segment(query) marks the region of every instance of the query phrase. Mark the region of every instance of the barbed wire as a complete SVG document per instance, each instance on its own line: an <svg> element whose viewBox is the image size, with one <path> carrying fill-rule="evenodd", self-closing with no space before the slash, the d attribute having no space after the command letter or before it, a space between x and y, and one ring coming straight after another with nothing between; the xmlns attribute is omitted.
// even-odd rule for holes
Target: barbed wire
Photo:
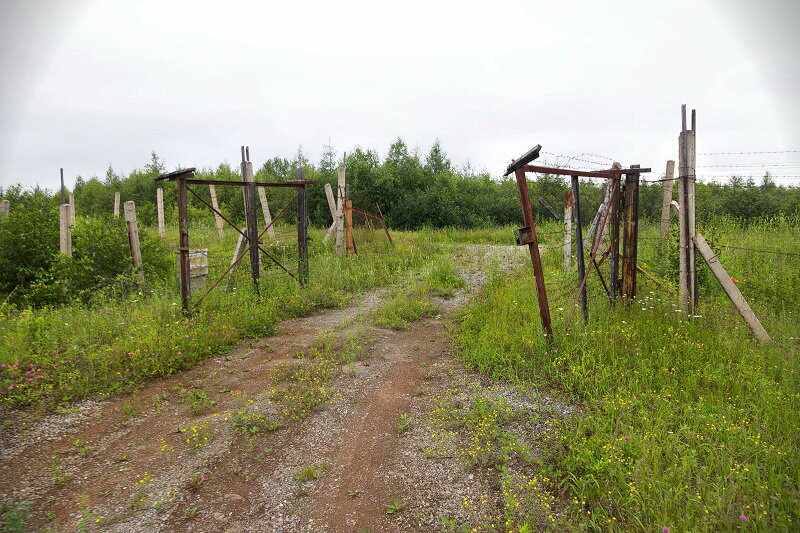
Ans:
<svg viewBox="0 0 800 533"><path fill-rule="evenodd" d="M731 152L715 152L699 153L696 155L745 155L768 154L798 153L800 153L800 150L782 150L780 151L753 151Z"/></svg>

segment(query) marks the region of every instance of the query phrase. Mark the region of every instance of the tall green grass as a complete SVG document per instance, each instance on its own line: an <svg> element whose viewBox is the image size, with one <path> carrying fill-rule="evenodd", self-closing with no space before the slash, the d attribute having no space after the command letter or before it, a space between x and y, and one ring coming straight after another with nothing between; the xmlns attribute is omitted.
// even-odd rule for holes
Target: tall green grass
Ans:
<svg viewBox="0 0 800 533"><path fill-rule="evenodd" d="M386 242L364 242L357 256L341 257L334 254L333 243L322 243L323 231L314 231L311 236L310 283L303 288L276 266L266 261L263 266L260 296L253 294L247 262L198 304L198 293L194 295L196 309L189 319L182 314L176 279L157 285L147 285L138 293L124 299L98 297L89 305L72 305L56 309L29 310L3 309L0 318L0 410L32 404L47 408L94 394L114 394L151 377L165 375L191 367L210 354L223 353L245 338L272 334L280 320L307 314L316 309L343 306L357 291L394 283L438 257L438 250L428 245L411 243L400 237L393 245ZM209 248L210 266L209 284L228 267L236 237L229 230L224 239L218 239L211 223L193 227L192 248ZM278 227L276 239L265 239L265 246L291 270L297 272L296 235L291 228ZM172 231L167 238L175 243L177 235Z"/></svg>
<svg viewBox="0 0 800 533"><path fill-rule="evenodd" d="M740 285L756 310L763 310L765 324L775 341L761 347L716 288L705 289L697 316L688 317L675 308L677 296L640 276L640 297L632 306L608 306L596 285L591 286L590 321L584 326L574 305L575 274L564 275L559 253L544 254L556 340L547 344L540 323L529 264L508 275L497 272L462 322L458 338L461 355L477 369L496 378L537 385L580 406L581 410L558 423L552 436L541 443L543 467L554 483L550 490L561 498L560 528L581 530L658 531L667 526L673 531L716 531L743 528L761 531L790 531L800 529L800 321L797 308L790 305L798 297L797 264L757 255L724 257L731 274L742 277ZM788 251L800 252L796 239L792 244L786 235L796 235L796 225L743 227L729 225L716 229L715 243L734 242L762 247L782 242ZM643 241L642 257L665 278L667 273L655 267L659 258L656 241Z"/></svg>

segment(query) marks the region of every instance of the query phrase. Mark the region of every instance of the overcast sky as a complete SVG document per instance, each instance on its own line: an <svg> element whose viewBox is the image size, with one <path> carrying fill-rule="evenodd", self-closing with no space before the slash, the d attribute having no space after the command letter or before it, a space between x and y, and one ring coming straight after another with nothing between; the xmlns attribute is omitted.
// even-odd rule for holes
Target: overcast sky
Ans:
<svg viewBox="0 0 800 533"><path fill-rule="evenodd" d="M625 164L640 164L662 174L667 159L676 159L681 103L698 110L698 153L800 150L800 7L797 0L545 1L467 1L226 2L0 0L0 186L19 182L56 188L61 166L70 185L76 176L103 176L109 164L123 173L144 165L155 150L171 169L181 166L212 167L223 161L238 162L239 146L248 143L255 165L272 156L293 157L299 147L315 162L328 140L340 154L357 146L375 148L383 155L398 135L424 153L437 137L454 162L499 174L508 162L539 142L547 153L579 157L568 164L591 169L606 156ZM781 183L800 184L800 153L698 156L698 175L762 174L766 163ZM569 160L548 155L545 162L564 164ZM730 168L709 165L755 165Z"/></svg>

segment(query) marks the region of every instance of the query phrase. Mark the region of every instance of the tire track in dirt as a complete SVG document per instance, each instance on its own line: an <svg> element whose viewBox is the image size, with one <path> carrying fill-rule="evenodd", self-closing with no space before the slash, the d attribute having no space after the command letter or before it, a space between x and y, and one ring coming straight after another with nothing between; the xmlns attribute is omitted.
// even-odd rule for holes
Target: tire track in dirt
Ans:
<svg viewBox="0 0 800 533"><path fill-rule="evenodd" d="M449 319L429 318L400 333L369 326L368 315L382 303L382 291L367 295L358 305L283 322L277 336L248 342L228 354L210 359L183 373L150 382L137 393L105 402L87 402L78 415L55 417L39 426L52 429L8 439L0 471L0 499L34 502L33 529L70 530L81 524L88 531L256 531L283 532L306 531L434 531L407 512L389 516L385 508L395 497L408 497L408 488L398 481L403 459L397 423L428 378L432 360L450 359ZM275 368L308 350L324 332L334 330L338 339L358 338L365 350L360 360L341 367L331 384L337 392L325 409L279 430L251 436L237 434L226 419L236 410L269 402L267 390ZM460 308L485 283L484 267L488 256L499 256L505 262L519 250L513 247L470 246L461 248L460 271L470 287L451 300L439 302L443 315ZM174 396L174 387L204 390L215 403L212 413L194 416ZM187 449L177 428L207 423L216 429L216 439L198 450ZM298 470L310 464L325 465L318 480L298 480ZM66 482L54 483L52 455L59 454ZM92 448L87 454L75 450L76 438ZM123 417L130 404L136 404L137 414ZM424 502L427 509L436 509L437 501Z"/></svg>

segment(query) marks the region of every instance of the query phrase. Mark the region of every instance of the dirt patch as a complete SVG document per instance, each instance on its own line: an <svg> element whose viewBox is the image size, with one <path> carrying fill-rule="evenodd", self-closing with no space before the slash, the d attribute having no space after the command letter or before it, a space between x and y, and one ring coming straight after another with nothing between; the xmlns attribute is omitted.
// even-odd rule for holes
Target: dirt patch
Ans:
<svg viewBox="0 0 800 533"><path fill-rule="evenodd" d="M370 293L351 307L284 322L276 336L247 342L229 354L212 358L189 371L149 383L136 393L103 402L83 402L68 413L50 416L31 424L31 429L5 438L0 475L0 499L12 502L32 501L31 529L106 531L439 531L445 519L480 524L480 512L498 512L498 486L465 467L457 452L438 449L429 435L436 433L436 423L430 416L442 398L451 398L454 389L467 398L490 389L522 409L536 410L551 400L490 384L453 363L450 334L451 318L486 281L487 264L494 259L506 264L525 259L517 247L462 247L459 268L469 287L451 299L437 301L441 314L416 324L404 332L373 327L369 316L383 302L383 292ZM281 419L277 394L307 378L297 402L309 402L301 417ZM329 381L319 380L320 359L311 353L324 341L343 354ZM541 429L526 423L515 429L523 439L534 435ZM489 501L467 512L459 501Z"/></svg>

